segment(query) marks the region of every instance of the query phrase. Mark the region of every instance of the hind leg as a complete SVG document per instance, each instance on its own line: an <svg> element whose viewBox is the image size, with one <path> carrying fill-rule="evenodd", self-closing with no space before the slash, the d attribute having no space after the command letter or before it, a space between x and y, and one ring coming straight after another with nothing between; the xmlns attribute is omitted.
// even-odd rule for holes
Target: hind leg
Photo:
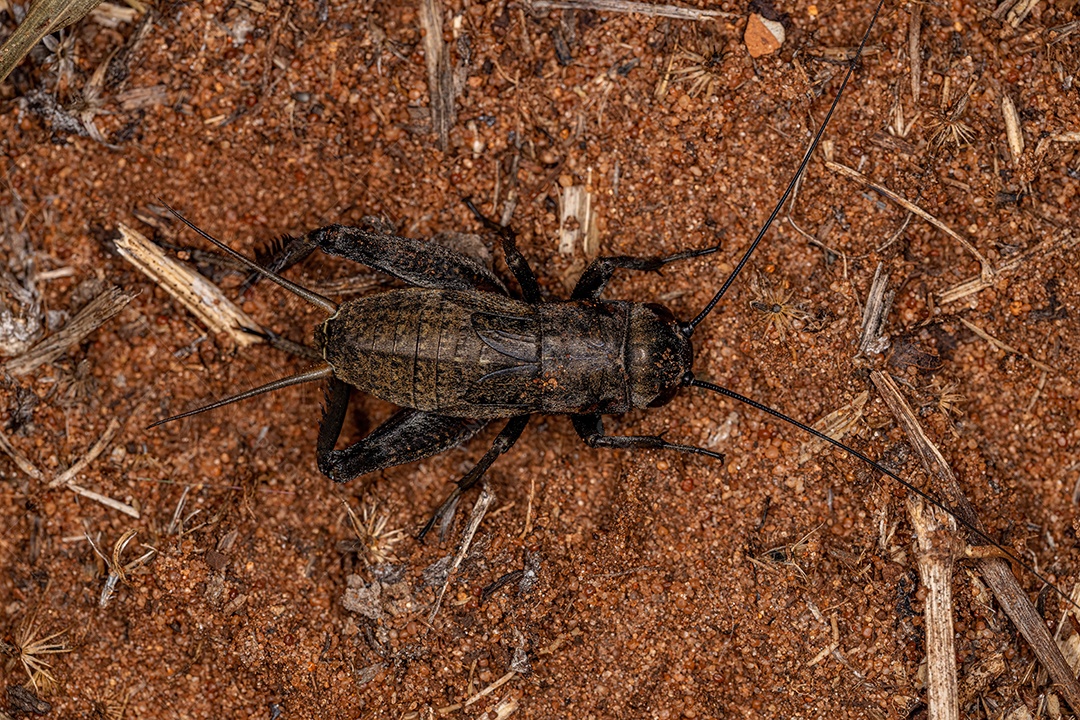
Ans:
<svg viewBox="0 0 1080 720"><path fill-rule="evenodd" d="M516 443L531 417L530 415L522 415L511 418L497 437L492 446L488 451L468 473L458 481L457 486L425 525L418 535L418 540L422 541L435 524L452 513L461 495L476 484L499 456L507 451Z"/></svg>
<svg viewBox="0 0 1080 720"><path fill-rule="evenodd" d="M494 273L477 260L438 243L386 234L355 227L332 225L311 231L302 236L285 238L268 259L267 270L279 272L303 260L317 249L329 254L346 258L402 280L411 285L424 288L458 290L481 290L506 294L505 286Z"/></svg>
<svg viewBox="0 0 1080 720"><path fill-rule="evenodd" d="M340 433L347 409L351 388L340 380L332 379L327 394L327 402L320 428L317 450L318 465L321 472L336 482L342 483L364 474L437 455L468 440L488 423L465 418L455 418L407 409L399 411L364 438L343 450L335 450L334 446Z"/></svg>
<svg viewBox="0 0 1080 720"><path fill-rule="evenodd" d="M433 456L465 442L486 425L486 421L449 417L407 409L401 410L360 441L343 450L335 450L334 446L341 431L351 392L351 387L336 378L331 380L317 446L318 465L321 471L336 482L346 482L360 475ZM510 419L487 452L468 473L457 482L457 486L419 533L418 539L422 540L438 520L452 511L460 495L475 485L498 457L515 444L528 422L530 415L522 415Z"/></svg>

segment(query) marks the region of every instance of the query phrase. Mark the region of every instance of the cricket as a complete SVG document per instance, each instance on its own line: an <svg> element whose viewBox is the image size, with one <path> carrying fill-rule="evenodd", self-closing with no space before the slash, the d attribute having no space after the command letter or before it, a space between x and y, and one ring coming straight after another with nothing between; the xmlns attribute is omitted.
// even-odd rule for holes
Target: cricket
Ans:
<svg viewBox="0 0 1080 720"><path fill-rule="evenodd" d="M309 362L306 370L153 423L155 427L299 384L325 382L327 387L314 455L319 471L335 483L345 483L386 469L428 459L470 442L492 424L503 423L487 450L457 482L416 535L421 542L437 526L443 537L463 496L482 482L491 467L523 438L531 418L547 415L567 416L581 442L597 454L617 450L698 457L700 463L724 464L723 447L702 447L677 434L607 434L604 418L639 411L659 413L680 394L693 392L734 401L755 413L781 421L906 490L936 534L951 522L960 527L965 552L992 580L986 581L1069 705L1080 708L1080 687L1012 572L1039 582L1044 596L1055 596L1067 609L1080 609L1074 600L1036 564L985 530L974 507L957 490L904 477L888 458L873 457L807 420L794 418L760 400L707 379L714 371L695 359L695 333L717 313L734 282L745 281L758 248L794 194L824 138L873 33L883 2L877 5L855 50L841 64L843 74L833 98L785 189L724 280L694 314L682 318L661 301L610 297L609 283L619 273L695 272L742 243L725 242L664 255L600 255L587 264L566 300L543 293L531 260L519 248L512 221L504 225L486 216L469 196L461 198L478 225L499 242L512 284L474 258L434 242L358 227L329 225L283 241L266 261L257 263L200 228L195 220L169 207L174 216L235 261L325 313L308 346L264 334L269 344ZM405 286L339 302L283 277L283 273L317 251L367 267L402 282ZM372 396L400 408L387 420L340 450L337 446L354 393ZM943 717L951 692L944 661L931 651L928 674L930 717ZM929 445L915 449L928 474L952 475ZM788 299L752 303L755 311L780 316ZM888 378L877 374L878 389L887 394ZM886 400L902 415L903 402ZM917 421L905 425L917 436Z"/></svg>
<svg viewBox="0 0 1080 720"><path fill-rule="evenodd" d="M357 0L201 0L197 2L13 0L0 6L0 617L0 717L460 720L705 720L1055 720L1080 717L1080 213L1080 4L1075 0Z"/></svg>

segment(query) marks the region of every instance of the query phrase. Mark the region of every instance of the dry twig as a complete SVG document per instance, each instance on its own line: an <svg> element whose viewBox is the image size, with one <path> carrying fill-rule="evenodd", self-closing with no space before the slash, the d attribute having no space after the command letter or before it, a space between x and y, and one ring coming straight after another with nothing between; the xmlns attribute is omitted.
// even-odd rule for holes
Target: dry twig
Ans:
<svg viewBox="0 0 1080 720"><path fill-rule="evenodd" d="M908 496L908 514L916 533L916 554L920 581L927 590L924 614L927 656L927 700L929 720L959 720L959 699L952 613L952 594L951 590L956 524L954 519L915 496Z"/></svg>
<svg viewBox="0 0 1080 720"><path fill-rule="evenodd" d="M849 167L830 161L825 161L826 167L845 176L852 178L923 219L946 234L955 239L980 262L981 274L988 282L992 282L995 276L995 272L991 264L967 239L921 208L881 185L873 183L861 173Z"/></svg>
<svg viewBox="0 0 1080 720"><path fill-rule="evenodd" d="M202 508L198 508L185 515L184 512L191 487L190 485L185 485L181 497L178 502L165 533L170 536L176 536L180 538L209 524L208 522L201 523L193 527L189 527L189 524L192 519L204 511Z"/></svg>
<svg viewBox="0 0 1080 720"><path fill-rule="evenodd" d="M921 87L921 40L922 2L914 2L912 6L909 22L908 49L910 68L911 90L914 104L918 107Z"/></svg>
<svg viewBox="0 0 1080 720"><path fill-rule="evenodd" d="M11 458L18 468L33 479L40 481L44 479L44 475L33 464L29 459L15 448L4 433L0 430L0 449Z"/></svg>
<svg viewBox="0 0 1080 720"><path fill-rule="evenodd" d="M64 487L81 496L118 511L136 519L141 517L139 511L132 506L100 493L90 490L69 482Z"/></svg>
<svg viewBox="0 0 1080 720"><path fill-rule="evenodd" d="M140 515L139 511L130 505L74 484L72 480L100 455L108 446L120 426L120 422L114 417L102 435L91 447L86 454L77 460L72 466L49 482L48 488L64 487L79 495L138 519ZM45 475L24 455L12 446L8 438L0 431L0 450L7 454L21 470L33 479L39 481L45 480Z"/></svg>
<svg viewBox="0 0 1080 720"><path fill-rule="evenodd" d="M525 7L531 10L566 9L575 10L590 10L599 12L630 13L681 20L704 20L715 17L734 19L744 17L741 14L721 11L666 5L653 4L628 0L524 0Z"/></svg>
<svg viewBox="0 0 1080 720"><path fill-rule="evenodd" d="M438 0L421 0L420 5L420 21L425 33L424 38L425 60L427 67L430 102L430 114L431 130L438 135L439 148L444 151L449 147L449 133L456 119L454 81L447 46L443 40L442 7Z"/></svg>
<svg viewBox="0 0 1080 720"><path fill-rule="evenodd" d="M1025 639L1062 694L1073 708L1080 708L1080 687L1041 617L1011 571L1008 562L1001 557L981 556L974 559L978 570L1000 604ZM908 436L926 471L938 481L941 495L956 515L972 526L981 529L982 525L973 507L963 494L950 467L940 452L928 438L890 376L880 371L872 371L871 378L898 423ZM969 554L976 555L974 548Z"/></svg>
<svg viewBox="0 0 1080 720"><path fill-rule="evenodd" d="M466 707L473 704L484 697L490 694L503 685L510 681L517 674L516 671L511 670L498 679L479 691L462 704Z"/></svg>
<svg viewBox="0 0 1080 720"><path fill-rule="evenodd" d="M859 354L865 356L879 354L885 351L890 345L890 337L883 331L895 294L895 290L888 290L889 272L882 273L883 266L880 262L875 271L862 317L862 323L859 341Z"/></svg>
<svg viewBox="0 0 1080 720"><path fill-rule="evenodd" d="M994 277L986 278L981 275L972 277L957 284L940 294L939 299L942 304L956 301L977 293L993 285L998 278L1012 274L1031 261L1055 254L1061 250L1070 250L1080 244L1080 235L1074 235L1068 230L1056 236L1042 242L1029 251L1002 264L996 269Z"/></svg>
<svg viewBox="0 0 1080 720"><path fill-rule="evenodd" d="M69 483L105 450L121 426L120 421L114 417L110 421L106 429L96 442L91 447L86 454L79 458L72 466L52 480L47 486L51 489Z"/></svg>
<svg viewBox="0 0 1080 720"><path fill-rule="evenodd" d="M1036 367L1048 373L1056 375L1058 371L1054 368L1037 360L1015 348L995 338L980 328L964 318L959 318L960 322L977 335L999 349L1005 352L1017 355L1029 361Z"/></svg>
<svg viewBox="0 0 1080 720"><path fill-rule="evenodd" d="M1013 8L1019 0L1003 0L995 9L990 16L997 20L1003 20L1006 16Z"/></svg>
<svg viewBox="0 0 1080 720"><path fill-rule="evenodd" d="M1006 14L1006 21L1012 28L1019 28L1019 27L1041 0L1021 0L1015 4L1008 3L1013 5Z"/></svg>
<svg viewBox="0 0 1080 720"><path fill-rule="evenodd" d="M1013 161L1018 162L1024 151L1025 146L1022 129L1020 123L1020 117L1015 105L1008 94L1004 93L1001 96L1001 108L1005 125L1007 141L1011 152Z"/></svg>
<svg viewBox="0 0 1080 720"><path fill-rule="evenodd" d="M117 227L121 237L114 242L121 255L176 299L213 331L227 333L239 346L243 347L263 341L259 335L243 331L242 327L260 331L260 326L224 295L218 287L184 265L170 258L156 245L139 233L120 223Z"/></svg>
<svg viewBox="0 0 1080 720"><path fill-rule="evenodd" d="M445 580L436 598L428 619L429 625L433 622L441 605L442 600L449 585L451 578L463 562L477 530L488 509L495 500L495 495L491 492L486 483L482 483L480 494L472 511L456 555L449 569Z"/></svg>
<svg viewBox="0 0 1080 720"><path fill-rule="evenodd" d="M127 293L114 286L97 296L60 330L37 343L20 356L8 360L4 366L5 371L16 376L28 373L40 365L56 360L70 347L79 343L91 334L99 327L117 314L134 298L135 294Z"/></svg>

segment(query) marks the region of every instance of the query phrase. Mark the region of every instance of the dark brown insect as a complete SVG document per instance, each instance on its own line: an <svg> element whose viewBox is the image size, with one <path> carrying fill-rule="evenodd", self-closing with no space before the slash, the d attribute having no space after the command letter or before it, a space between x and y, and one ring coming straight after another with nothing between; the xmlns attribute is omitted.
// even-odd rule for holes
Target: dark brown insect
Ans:
<svg viewBox="0 0 1080 720"><path fill-rule="evenodd" d="M532 268L517 248L512 230L494 226L501 236L507 262L521 288L521 298L512 297L499 278L480 263L438 244L342 226L329 226L284 243L270 270L259 271L331 314L316 330L314 348L288 349L321 362L317 368L164 421L182 418L291 384L329 378L328 403L320 428L317 452L319 470L337 482L435 455L468 440L492 420L509 419L493 446L467 475L421 534L482 476L491 464L517 441L533 413L568 414L581 438L593 448L662 448L719 458L723 456L710 450L669 442L658 436L610 436L603 433L602 415L663 406L685 385L693 384L691 335L697 323L683 324L662 304L602 300L600 296L616 268L651 272L673 262L719 251L719 246L661 258L605 257L596 259L580 279L568 302L543 302ZM408 282L411 286L337 304L281 278L276 272L306 257L317 248L359 262ZM403 408L365 438L343 450L334 450L353 388ZM255 268L259 267L195 228L222 249Z"/></svg>
<svg viewBox="0 0 1080 720"><path fill-rule="evenodd" d="M873 26L872 20L832 105L782 197L740 261L706 306L689 322L681 322L664 305L600 298L615 270L655 271L671 263L718 252L719 246L662 257L601 256L588 266L567 301L543 301L534 272L516 245L515 232L486 219L466 200L475 215L501 238L506 261L521 290L512 294L496 274L471 258L436 243L334 224L285 241L262 268L176 214L181 220L233 258L327 312L328 318L316 329L314 348L269 339L280 347L318 362L316 368L161 421L158 425L295 384L328 379L327 404L320 426L316 453L320 470L336 482L436 455L466 441L493 420L507 419L491 448L458 482L456 488L419 534L421 538L454 507L461 494L477 483L497 458L516 443L533 414L566 414L585 443L594 448L665 449L722 459L719 453L650 435L614 436L604 434L602 416L666 405L682 387L697 387L732 398L788 423L858 459L952 516L981 542L993 546L1041 580L1042 576L981 530L974 521L853 448L782 413L728 389L694 378L692 337L742 271L789 196L823 135ZM403 281L410 286L338 304L279 276L279 272L309 256L315 249L352 260ZM353 389L393 402L402 409L364 438L342 450L335 449Z"/></svg>

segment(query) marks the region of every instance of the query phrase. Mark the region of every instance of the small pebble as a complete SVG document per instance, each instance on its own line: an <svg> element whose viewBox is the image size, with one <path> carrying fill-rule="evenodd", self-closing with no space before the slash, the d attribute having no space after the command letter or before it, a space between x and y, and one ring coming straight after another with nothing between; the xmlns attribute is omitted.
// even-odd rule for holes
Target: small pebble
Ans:
<svg viewBox="0 0 1080 720"><path fill-rule="evenodd" d="M784 27L780 22L769 20L758 14L750 14L744 35L744 42L751 56L757 58L774 53L782 46L786 35Z"/></svg>

